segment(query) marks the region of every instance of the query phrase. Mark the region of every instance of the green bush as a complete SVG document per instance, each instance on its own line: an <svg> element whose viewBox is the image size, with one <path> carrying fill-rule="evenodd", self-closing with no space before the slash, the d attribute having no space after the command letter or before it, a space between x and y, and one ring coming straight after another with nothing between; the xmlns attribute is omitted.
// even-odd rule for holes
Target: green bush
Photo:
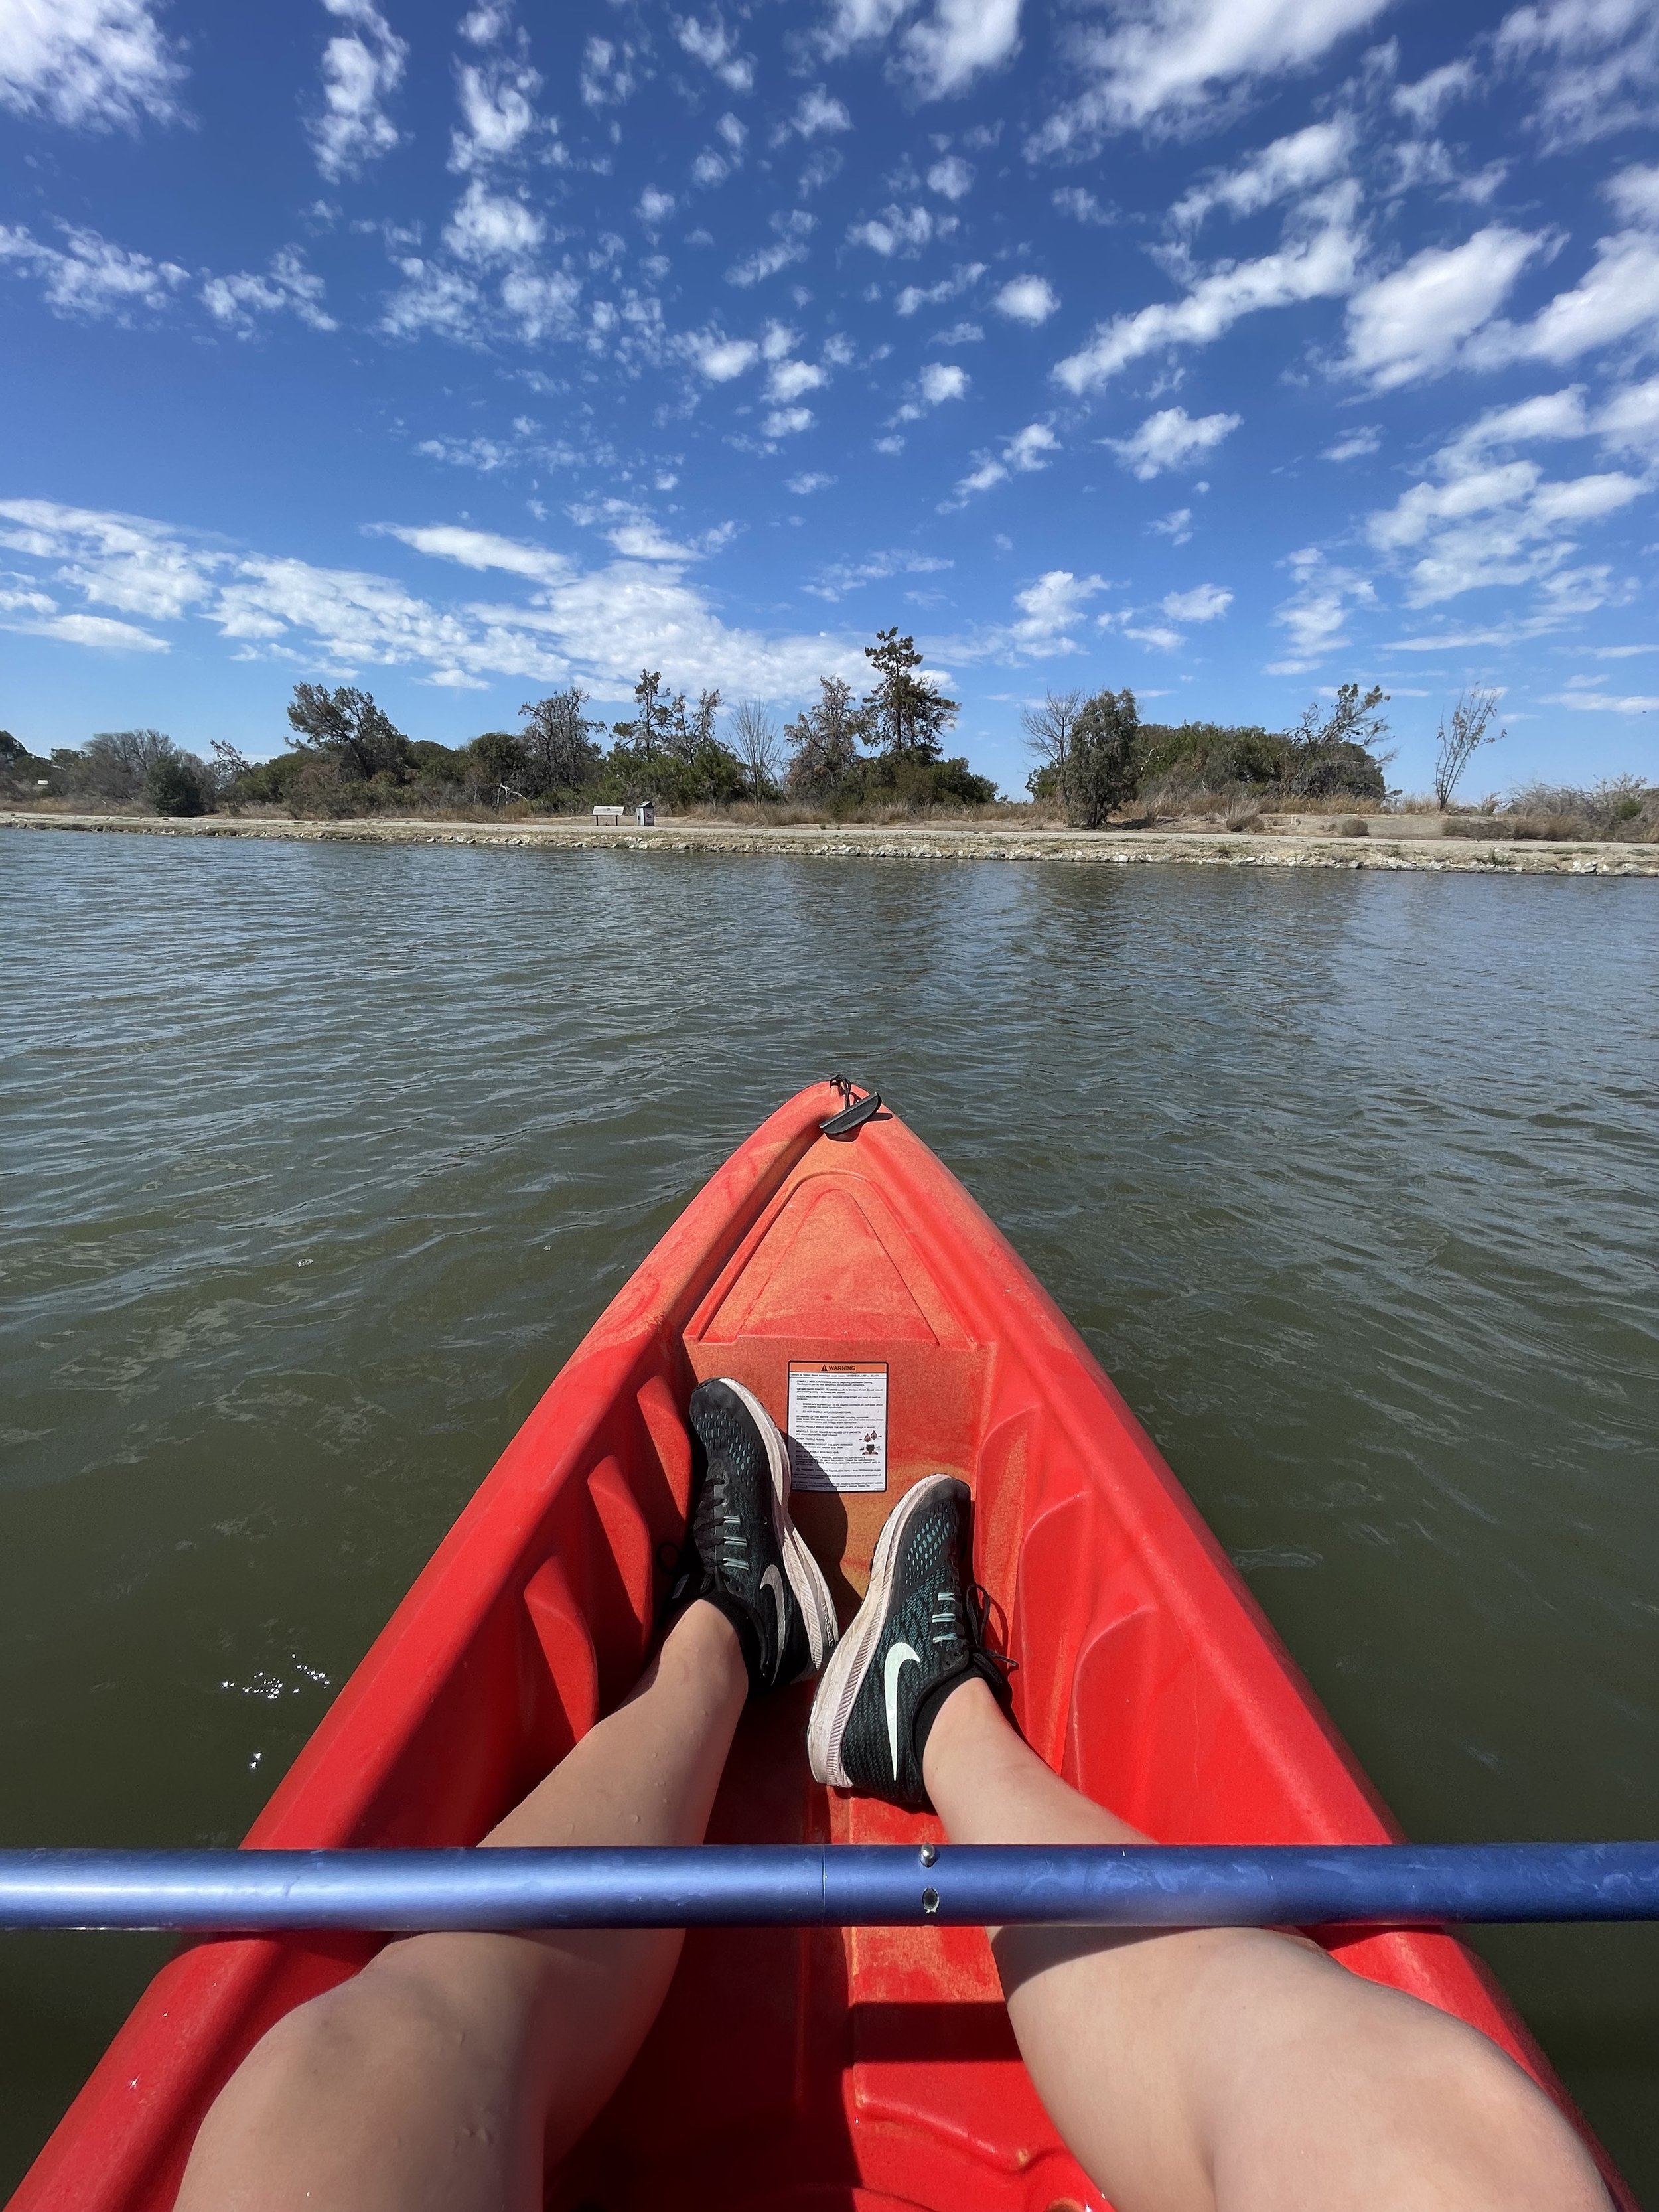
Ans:
<svg viewBox="0 0 1659 2212"><path fill-rule="evenodd" d="M1068 823L1091 829L1103 826L1112 811L1133 798L1141 779L1140 737L1137 706L1133 692L1127 689L1117 694L1104 690L1090 700L1079 714L1059 780Z"/></svg>
<svg viewBox="0 0 1659 2212"><path fill-rule="evenodd" d="M198 817L213 811L215 801L214 782L205 764L193 756L172 750L154 763L145 778L145 795L159 815L179 817Z"/></svg>

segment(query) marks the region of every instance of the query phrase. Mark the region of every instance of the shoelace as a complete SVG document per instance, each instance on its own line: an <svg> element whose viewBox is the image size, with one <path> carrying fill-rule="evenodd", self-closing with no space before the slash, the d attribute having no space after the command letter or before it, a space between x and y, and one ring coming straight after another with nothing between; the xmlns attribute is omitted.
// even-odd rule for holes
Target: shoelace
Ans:
<svg viewBox="0 0 1659 2212"><path fill-rule="evenodd" d="M985 1678L1005 1701L1011 1693L1007 1677L1018 1669L1018 1662L992 1646L987 1638L993 1606L991 1595L982 1584L975 1580L965 1586L965 1610L969 1630L970 1650L977 1660L986 1662L987 1670Z"/></svg>

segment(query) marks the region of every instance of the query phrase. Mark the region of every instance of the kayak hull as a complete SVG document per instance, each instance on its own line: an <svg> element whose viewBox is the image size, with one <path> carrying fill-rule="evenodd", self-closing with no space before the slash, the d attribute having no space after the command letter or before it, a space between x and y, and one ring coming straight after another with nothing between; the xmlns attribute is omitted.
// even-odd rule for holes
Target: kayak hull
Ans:
<svg viewBox="0 0 1659 2212"><path fill-rule="evenodd" d="M590 1331L453 1528L250 1831L248 1846L276 1849L472 1844L628 1691L649 1650L665 1589L659 1551L683 1535L693 1472L684 1409L696 1382L721 1374L745 1384L784 1423L791 1362L884 1363L889 1387L884 1490L796 1493L794 1515L848 1615L864 1588L878 1528L903 1489L936 1470L959 1475L975 1494L975 1571L996 1601L1025 1736L1066 1779L1163 1843L1368 1843L1399 1838L1384 1807L1172 1474L1074 1330L961 1186L897 1117L884 1113L842 1141L817 1133L839 1101L826 1084L788 1101L715 1174ZM933 1928L691 1930L667 2002L629 2077L574 2153L547 2177L549 2207L753 2206L757 2212L883 2212L890 2206L1047 2212L1103 2202L1060 2143L1019 2062L982 1930ZM361 1967L374 1938L320 1936L192 1942L158 1975L22 2184L14 2212L165 2212L201 2117L243 2054L276 2018ZM750 1705L740 1727L709 1828L714 1843L917 1843L940 1838L935 1821L816 1787L804 1765L810 1684ZM1415 1994L1482 2029L1572 2112L1558 2081L1490 1977L1462 1944L1437 1932L1337 1933L1328 1947L1352 1971ZM1597 2148L1617 2203L1631 2201Z"/></svg>

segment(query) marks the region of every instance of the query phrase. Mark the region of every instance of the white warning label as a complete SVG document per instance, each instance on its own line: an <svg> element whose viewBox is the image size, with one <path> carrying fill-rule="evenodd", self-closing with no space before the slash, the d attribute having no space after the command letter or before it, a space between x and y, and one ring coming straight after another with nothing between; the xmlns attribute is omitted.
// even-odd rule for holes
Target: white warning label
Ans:
<svg viewBox="0 0 1659 2212"><path fill-rule="evenodd" d="M885 1362L792 1362L789 1368L787 1434L793 1486L807 1491L848 1492L879 1492L886 1489L888 1371Z"/></svg>

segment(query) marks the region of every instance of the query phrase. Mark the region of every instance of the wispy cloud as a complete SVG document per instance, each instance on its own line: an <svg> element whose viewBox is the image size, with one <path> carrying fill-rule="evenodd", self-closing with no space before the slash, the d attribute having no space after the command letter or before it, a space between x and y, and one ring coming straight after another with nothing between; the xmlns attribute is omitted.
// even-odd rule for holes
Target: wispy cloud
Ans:
<svg viewBox="0 0 1659 2212"><path fill-rule="evenodd" d="M402 665L446 688L507 676L558 683L575 678L602 696L625 697L640 665L672 665L678 681L780 700L804 696L822 672L861 680L866 666L852 641L735 629L723 623L663 547L640 536L647 554L590 570L553 549L461 526L389 526L382 532L419 556L475 573L507 575L525 589L515 600L438 603L394 578L369 570L337 568L202 542L158 521L33 501L0 501L0 540L47 574L26 578L26 587L58 608L65 595L115 614L76 611L47 615L36 606L0 613L0 621L40 629L70 643L161 652L168 641L139 625L196 619L213 628L240 659L270 659L343 675ZM609 534L622 538L631 526L626 519L596 518Z"/></svg>
<svg viewBox="0 0 1659 2212"><path fill-rule="evenodd" d="M285 246L274 256L265 274L246 272L209 278L201 288L203 302L216 322L241 338L253 335L260 318L290 313L315 331L328 332L339 327L325 308L324 280L307 268L298 247Z"/></svg>
<svg viewBox="0 0 1659 2212"><path fill-rule="evenodd" d="M147 0L8 0L0 11L0 106L73 129L134 128L145 118L164 123L175 119L185 69L161 34Z"/></svg>
<svg viewBox="0 0 1659 2212"><path fill-rule="evenodd" d="M1037 156L1082 150L1111 131L1186 121L1251 82L1305 67L1325 55L1337 42L1370 24L1389 0L1127 0L1107 27L1084 27L1075 38L1075 69L1085 80L1084 90L1063 104L1032 136L1030 150Z"/></svg>
<svg viewBox="0 0 1659 2212"><path fill-rule="evenodd" d="M1170 210L1170 220L1182 231L1195 230L1214 209L1236 216L1246 216L1304 193L1343 173L1352 156L1356 137L1352 119L1340 116L1332 121L1318 123L1276 141L1231 170L1189 188Z"/></svg>
<svg viewBox="0 0 1659 2212"><path fill-rule="evenodd" d="M706 24L696 15L672 19L675 35L681 49L710 70L730 89L743 94L751 90L754 80L754 59L739 52L737 40L716 12Z"/></svg>
<svg viewBox="0 0 1659 2212"><path fill-rule="evenodd" d="M169 304L188 280L188 272L178 264L125 249L91 230L60 223L61 247L37 239L25 227L0 225L0 270L33 276L42 283L48 305L59 315L131 325L138 313L153 314Z"/></svg>
<svg viewBox="0 0 1659 2212"><path fill-rule="evenodd" d="M1180 301L1157 303L1098 325L1085 347L1059 362L1054 374L1064 386L1079 396L1098 389L1135 361L1173 348L1212 344L1247 314L1348 292L1353 285L1358 244L1348 226L1346 208L1339 203L1316 230L1258 259L1222 264L1208 274L1195 277Z"/></svg>
<svg viewBox="0 0 1659 2212"><path fill-rule="evenodd" d="M403 82L409 50L370 0L321 0L328 14L349 27L326 42L322 64L322 107L307 126L318 170L331 183L359 173L366 164L386 155L398 144L400 135L386 106Z"/></svg>
<svg viewBox="0 0 1659 2212"><path fill-rule="evenodd" d="M1142 481L1150 481L1164 471L1180 466L1213 450L1241 424L1240 415L1220 412L1190 419L1180 406L1158 411L1147 417L1128 439L1103 441L1118 456L1121 463Z"/></svg>

